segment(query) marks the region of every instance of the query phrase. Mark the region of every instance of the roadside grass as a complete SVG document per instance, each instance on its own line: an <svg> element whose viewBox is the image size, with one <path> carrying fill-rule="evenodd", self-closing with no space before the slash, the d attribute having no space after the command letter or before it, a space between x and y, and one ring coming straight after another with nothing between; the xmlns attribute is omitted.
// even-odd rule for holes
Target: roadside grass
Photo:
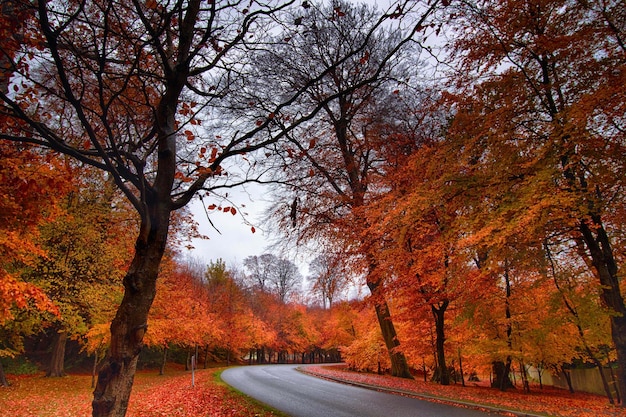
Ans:
<svg viewBox="0 0 626 417"><path fill-rule="evenodd" d="M136 375L127 416L132 417L268 417L284 417L286 416L250 398L226 385L220 378L222 369L202 369L195 372L195 386L191 387L191 373L180 370L171 371L160 377L156 371L138 371ZM91 402L92 398L91 375L71 375L60 378L47 378L42 374L26 376L8 376L11 386L7 388L0 388L0 415L15 417L87 417L91 415Z"/></svg>
<svg viewBox="0 0 626 417"><path fill-rule="evenodd" d="M217 385L221 385L227 389L236 396L240 397L246 401L246 402L255 406L262 410L266 411L270 415L278 417L289 417L289 415L282 412L274 409L267 405L247 395L235 388L225 383L221 378L221 373L227 368L221 368L214 373L214 380Z"/></svg>

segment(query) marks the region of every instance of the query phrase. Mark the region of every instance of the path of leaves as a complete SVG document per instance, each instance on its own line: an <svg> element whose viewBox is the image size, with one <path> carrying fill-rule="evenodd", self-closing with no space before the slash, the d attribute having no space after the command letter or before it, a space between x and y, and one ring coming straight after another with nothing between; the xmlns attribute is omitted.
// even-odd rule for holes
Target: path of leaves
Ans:
<svg viewBox="0 0 626 417"><path fill-rule="evenodd" d="M444 386L421 380L409 380L382 375L355 372L349 371L342 366L315 366L306 368L306 372L317 375L370 385L395 389L447 399L457 400L517 411L563 417L626 417L626 409L610 405L605 397L591 394L581 393L571 394L565 390L545 387L541 390L537 387L533 387L530 393L525 393L520 390L512 390L505 392L483 386L473 385L464 387L460 384L456 385Z"/></svg>
<svg viewBox="0 0 626 417"><path fill-rule="evenodd" d="M214 382L213 374L216 370L201 370L196 373L195 387L191 387L191 373L174 372L170 375L162 376L153 373L137 373L127 417L236 417L267 417L275 415L249 403L232 393L225 387ZM15 417L85 417L91 416L91 406L92 393L90 376L72 376L61 378L46 378L42 376L11 378L11 388L0 388L0 415Z"/></svg>

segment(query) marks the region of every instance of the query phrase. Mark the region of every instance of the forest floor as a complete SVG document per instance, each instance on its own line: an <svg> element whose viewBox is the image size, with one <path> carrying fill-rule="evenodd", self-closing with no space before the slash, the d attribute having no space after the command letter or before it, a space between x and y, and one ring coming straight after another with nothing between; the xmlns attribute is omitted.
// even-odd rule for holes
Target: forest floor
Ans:
<svg viewBox="0 0 626 417"><path fill-rule="evenodd" d="M413 396L431 401L450 403L458 406L482 409L489 411L504 412L513 416L604 417L626 417L626 408L611 405L606 397L587 393L571 393L566 390L549 387L532 386L529 394L520 389L509 390L505 392L476 383L456 384L442 386L432 382L415 379L411 380L376 374L353 372L340 365L330 366L311 366L304 368L305 372L321 377L383 391L389 391L404 395Z"/></svg>
<svg viewBox="0 0 626 417"><path fill-rule="evenodd" d="M191 386L191 373L180 370L166 371L166 375L160 376L156 370L137 372L128 410L127 417L274 417L284 416L232 390L218 378L219 369L203 369L195 372L194 387ZM60 378L47 378L41 374L28 376L9 376L10 387L6 388L0 387L0 417L91 417L91 402L92 398L91 375L72 375Z"/></svg>
<svg viewBox="0 0 626 417"><path fill-rule="evenodd" d="M439 402L453 403L458 406L497 411L509 411L512 416L617 417L626 417L626 409L610 405L605 397L582 393L571 394L561 389L532 387L530 394L519 390L512 390L505 392L471 383L464 387L460 384L443 386L421 380L409 380L374 374L351 372L340 366L307 366L306 372L322 377L363 386L373 389L390 391L403 395L408 395ZM163 376L159 376L157 371L139 371L136 376L127 417L285 417L232 390L219 379L219 369L198 370L195 374L195 386L191 387L191 373L179 369L169 371ZM40 374L28 376L9 376L10 388L0 388L0 416L18 417L86 417L91 415L92 388L90 375L73 375L61 378L46 378Z"/></svg>

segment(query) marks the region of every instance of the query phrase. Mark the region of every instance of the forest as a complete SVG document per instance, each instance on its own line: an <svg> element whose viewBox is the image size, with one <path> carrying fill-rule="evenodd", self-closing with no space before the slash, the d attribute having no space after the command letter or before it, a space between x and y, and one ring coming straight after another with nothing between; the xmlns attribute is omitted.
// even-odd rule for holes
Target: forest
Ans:
<svg viewBox="0 0 626 417"><path fill-rule="evenodd" d="M622 405L626 381L626 314L624 274L626 251L626 3L615 0L404 0L381 4L342 0L85 0L51 1L8 0L1 2L0 43L0 386L8 383L4 371L40 366L52 377L64 375L66 363L89 358L94 373L93 416L126 416L134 375L147 351L164 373L168 354L234 363L343 361L354 370L388 373L398 378L428 377L442 386L487 377L494 389L509 390L517 377L526 391L542 375L562 376L570 386L573 368L594 368L609 402ZM203 261L186 255L191 239L202 238L197 222L209 222L217 241L224 216L237 216L254 234L259 227L272 231L278 243L275 251L251 252L240 265L227 265L207 252ZM259 185L270 203L261 224L254 224L234 192ZM303 278L292 256L294 248L310 253L309 275ZM207 216L194 219L189 206L200 201ZM368 289L357 297L348 295L348 288Z"/></svg>

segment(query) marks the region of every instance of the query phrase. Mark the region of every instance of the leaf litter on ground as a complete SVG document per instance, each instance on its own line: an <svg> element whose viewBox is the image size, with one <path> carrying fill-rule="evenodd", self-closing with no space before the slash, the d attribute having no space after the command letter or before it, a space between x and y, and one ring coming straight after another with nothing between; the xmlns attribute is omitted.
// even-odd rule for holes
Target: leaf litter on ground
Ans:
<svg viewBox="0 0 626 417"><path fill-rule="evenodd" d="M412 380L370 373L350 371L343 365L307 366L302 370L313 375L389 389L420 395L433 396L442 400L459 401L520 412L541 414L558 417L626 417L626 408L610 404L605 396L579 392L573 394L566 390L552 387L532 386L529 393L519 389L512 389L504 392L479 383L469 382L464 388L461 383L443 386L433 382L416 379Z"/></svg>
<svg viewBox="0 0 626 417"><path fill-rule="evenodd" d="M217 369L196 370L194 387L191 386L191 372L173 371L163 376L157 375L155 371L137 372L126 417L269 417L277 415L233 392L224 384L217 383L215 375ZM75 375L59 378L46 378L41 374L33 376L11 376L9 388L0 388L0 416L15 417L91 417L92 388L90 375Z"/></svg>

